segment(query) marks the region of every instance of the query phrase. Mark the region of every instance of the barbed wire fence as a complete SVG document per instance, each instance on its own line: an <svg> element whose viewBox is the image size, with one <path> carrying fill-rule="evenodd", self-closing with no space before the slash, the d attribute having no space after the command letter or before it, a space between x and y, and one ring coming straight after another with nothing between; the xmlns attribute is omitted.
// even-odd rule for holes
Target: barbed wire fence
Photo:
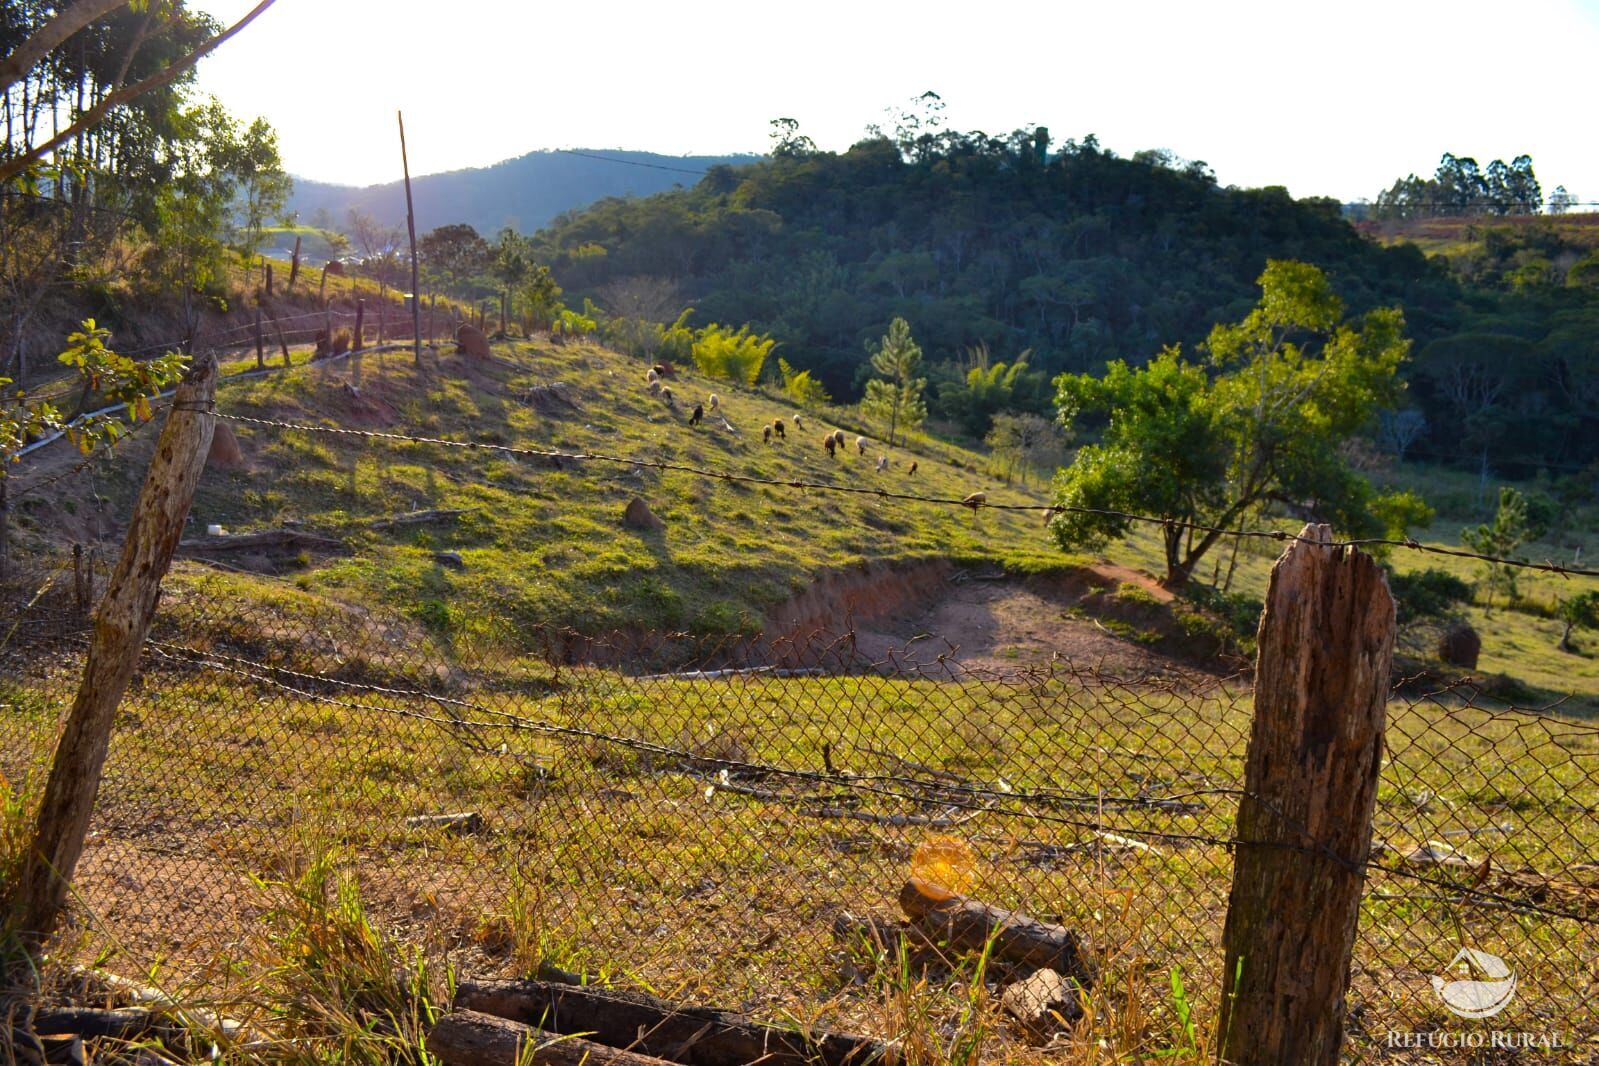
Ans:
<svg viewBox="0 0 1599 1066"><path fill-rule="evenodd" d="M124 957L222 979L261 910L249 876L281 876L309 846L334 846L377 912L420 942L445 945L461 968L500 973L527 963L527 951L560 965L719 1000L788 1004L851 987L872 916L892 914L899 886L930 848L969 895L1080 930L1102 961L1154 1002L1176 968L1202 1009L1214 1012L1223 993L1219 951L1253 709L1248 678L1118 676L1081 664L976 669L933 639L868 654L849 630L743 637L579 633L483 617L467 635L443 642L410 617L321 601L257 603L210 595L203 581L182 583L165 598L137 683L124 702L74 905L91 930ZM1469 685L1411 682L1392 691L1349 1006L1355 1046L1380 1055L1385 1033L1453 1025L1433 987L1464 943L1495 951L1516 965L1518 1027L1563 1027L1578 1042L1599 1034L1592 1004L1599 986L1599 724L1552 709L1506 706ZM66 601L69 561L49 573L0 644L6 682L0 710L0 774L19 782L41 774L82 655L82 604ZM670 469L690 475L941 506L1050 511L1039 505L915 495L857 485L761 478L636 457L523 448L254 418L223 410L218 415L257 428ZM1574 577L1597 572L1390 540L1335 543L1438 551ZM1238 529L1226 534L1295 543L1293 533Z"/></svg>

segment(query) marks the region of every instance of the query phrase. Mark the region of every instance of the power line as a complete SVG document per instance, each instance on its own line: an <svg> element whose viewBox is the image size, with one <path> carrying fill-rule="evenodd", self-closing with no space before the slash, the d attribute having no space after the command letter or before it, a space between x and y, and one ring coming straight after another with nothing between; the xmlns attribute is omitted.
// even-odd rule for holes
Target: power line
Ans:
<svg viewBox="0 0 1599 1066"><path fill-rule="evenodd" d="M560 152L594 160L603 161L619 164L698 176L703 176L709 171L703 170L694 170L647 162L615 158L571 149L559 149Z"/></svg>

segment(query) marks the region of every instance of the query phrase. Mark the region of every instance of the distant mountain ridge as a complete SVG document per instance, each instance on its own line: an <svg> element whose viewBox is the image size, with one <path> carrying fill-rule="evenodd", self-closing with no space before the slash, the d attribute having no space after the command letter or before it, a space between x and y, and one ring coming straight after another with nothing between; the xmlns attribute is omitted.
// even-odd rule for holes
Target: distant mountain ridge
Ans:
<svg viewBox="0 0 1599 1066"><path fill-rule="evenodd" d="M412 178L418 234L445 224L466 222L488 237L506 225L531 234L560 214L611 196L645 196L681 185L692 186L699 180L696 172L721 164L743 165L762 158L753 154L677 156L626 150L581 149L572 151L540 150L484 167L458 170ZM401 181L363 187L335 184L296 177L287 210L297 212L300 223L340 225L349 209L357 208L386 225L405 226L405 194Z"/></svg>

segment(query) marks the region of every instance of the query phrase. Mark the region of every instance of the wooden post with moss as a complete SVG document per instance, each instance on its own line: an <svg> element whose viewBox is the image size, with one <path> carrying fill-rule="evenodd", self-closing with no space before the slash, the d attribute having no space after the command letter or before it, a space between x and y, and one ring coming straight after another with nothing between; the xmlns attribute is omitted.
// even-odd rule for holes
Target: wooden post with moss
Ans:
<svg viewBox="0 0 1599 1066"><path fill-rule="evenodd" d="M1353 548L1332 546L1330 526L1309 524L1275 564L1259 629L1253 722L1237 819L1234 872L1225 927L1220 1059L1239 1066L1291 1063L1317 1066L1338 1064L1344 1035L1344 1002L1371 838L1395 628L1395 604L1376 560Z"/></svg>
<svg viewBox="0 0 1599 1066"><path fill-rule="evenodd" d="M214 356L199 357L178 387L138 499L119 560L94 617L93 633L81 681L58 743L15 896L20 933L30 946L41 946L53 933L83 848L107 753L115 712L134 671L158 600L161 584L179 542L211 442L216 417L211 410L218 373Z"/></svg>

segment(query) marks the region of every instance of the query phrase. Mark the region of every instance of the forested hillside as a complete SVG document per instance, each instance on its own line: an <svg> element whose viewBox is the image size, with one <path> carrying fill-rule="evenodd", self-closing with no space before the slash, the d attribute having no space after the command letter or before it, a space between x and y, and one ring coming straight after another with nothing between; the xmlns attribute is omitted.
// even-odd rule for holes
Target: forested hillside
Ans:
<svg viewBox="0 0 1599 1066"><path fill-rule="evenodd" d="M935 414L940 394L959 391L971 366L1017 359L1026 349L1034 372L1097 371L1113 357L1140 362L1176 341L1192 356L1211 325L1246 312L1268 257L1320 265L1353 313L1399 305L1412 341L1407 408L1383 419L1397 449L1474 467L1487 460L1498 474L1576 471L1599 456L1599 293L1550 271L1506 285L1464 278L1410 244L1385 246L1364 238L1329 200L1294 200L1282 189L1221 188L1205 166L1153 151L1121 159L1090 138L1052 146L1044 130L994 137L978 133L875 137L839 154L816 151L800 137L780 144L771 159L743 167L715 166L697 186L641 199L609 198L561 219L537 238L536 250L571 298L589 296L612 314L638 288L667 289L696 310L692 321L743 324L773 336L791 365L816 371L835 394L857 396L866 373L866 345L897 315L908 319L932 366ZM1049 390L1034 390L1031 403L1047 408Z"/></svg>
<svg viewBox="0 0 1599 1066"><path fill-rule="evenodd" d="M462 221L486 233L508 226L529 232L545 225L562 212L611 196L645 196L698 181L698 174L713 165L751 162L755 156L668 156L645 152L609 150L590 152L537 151L489 166L414 177L412 183L418 227L424 229ZM371 216L384 226L405 226L405 193L401 181L364 187L347 186L298 178L287 208L303 222L337 226L352 208Z"/></svg>

